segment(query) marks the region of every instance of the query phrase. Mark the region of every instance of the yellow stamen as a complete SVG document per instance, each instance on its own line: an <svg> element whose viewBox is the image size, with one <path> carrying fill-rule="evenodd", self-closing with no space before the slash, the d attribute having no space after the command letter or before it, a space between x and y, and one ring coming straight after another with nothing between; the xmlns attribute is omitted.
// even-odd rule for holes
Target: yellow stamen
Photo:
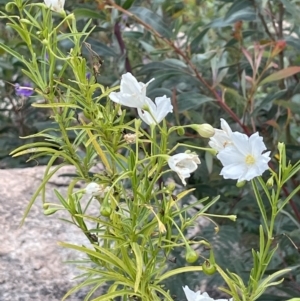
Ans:
<svg viewBox="0 0 300 301"><path fill-rule="evenodd" d="M255 158L250 154L248 154L245 159L246 164L251 165L253 165L255 162Z"/></svg>

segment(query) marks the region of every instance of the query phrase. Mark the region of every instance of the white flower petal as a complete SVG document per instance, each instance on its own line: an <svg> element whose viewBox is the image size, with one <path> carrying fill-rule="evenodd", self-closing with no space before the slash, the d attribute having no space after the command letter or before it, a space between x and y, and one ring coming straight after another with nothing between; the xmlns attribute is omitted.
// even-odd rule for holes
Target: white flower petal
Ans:
<svg viewBox="0 0 300 301"><path fill-rule="evenodd" d="M154 124L156 123L155 119L154 121L151 115L152 114L155 118L156 111L156 107L152 100L146 97L145 102L145 106L147 106L149 111L152 113L150 114L150 113L145 110L138 108L138 114L141 119L146 123L149 125Z"/></svg>
<svg viewBox="0 0 300 301"><path fill-rule="evenodd" d="M58 12L62 12L64 9L65 0L44 0L46 6L50 8L52 10Z"/></svg>
<svg viewBox="0 0 300 301"><path fill-rule="evenodd" d="M91 182L86 186L85 191L86 193L95 197L96 196L100 196L98 197L104 198L106 193L109 191L110 187L111 186L104 186L103 184L99 184L94 182Z"/></svg>
<svg viewBox="0 0 300 301"><path fill-rule="evenodd" d="M156 112L155 116L157 123L159 123L165 118L168 113L172 113L173 111L173 106L172 106L170 98L166 97L166 95L165 95L161 97L156 97L155 100L156 108Z"/></svg>
<svg viewBox="0 0 300 301"><path fill-rule="evenodd" d="M187 299L187 301L193 301L200 300L199 297L201 297L201 292L199 291L195 292L189 289L190 288L186 285L183 289Z"/></svg>
<svg viewBox="0 0 300 301"><path fill-rule="evenodd" d="M180 153L170 157L168 160L168 164L171 169L176 172L182 181L183 185L186 185L185 177L186 178L190 177L190 174L196 170L198 166L197 165L201 163L197 155L194 154Z"/></svg>
<svg viewBox="0 0 300 301"><path fill-rule="evenodd" d="M266 147L263 141L263 138L259 136L258 132L257 132L252 135L251 135L249 139L249 143L255 147L252 150L252 154L255 155L260 156L262 152L266 150Z"/></svg>
<svg viewBox="0 0 300 301"><path fill-rule="evenodd" d="M268 170L268 163L270 160L270 152L263 154L262 153L266 148L262 138L256 133L249 137L247 135L237 132L231 134L232 143L233 144L219 151L217 158L222 162L223 168L220 174L226 179L231 179L238 180L238 182L245 181L249 181L254 178L262 175L264 171Z"/></svg>
<svg viewBox="0 0 300 301"><path fill-rule="evenodd" d="M228 299L214 299L210 297L209 296L206 292L203 292L201 295L201 291L193 292L195 291L190 290L188 286L184 286L183 289L187 299L187 301L228 301ZM232 297L229 301L233 301Z"/></svg>
<svg viewBox="0 0 300 301"><path fill-rule="evenodd" d="M230 127L227 122L223 119L221 117L221 126L222 130L218 129L215 129L215 133L213 137L210 138L209 145L212 148L218 151L220 151L229 146L232 145L231 134L232 136L232 131Z"/></svg>
<svg viewBox="0 0 300 301"><path fill-rule="evenodd" d="M221 129L226 132L226 133L229 137L232 133L232 131L230 127L226 121L222 118L220 119L221 123Z"/></svg>
<svg viewBox="0 0 300 301"><path fill-rule="evenodd" d="M159 123L165 118L168 113L173 111L173 107L171 104L171 100L164 95L164 96L155 98L155 104L148 98L146 98L146 102L148 106L149 112L145 111L147 110L138 109L138 113L140 117L143 121L149 125ZM151 118L151 113L152 115L155 119Z"/></svg>
<svg viewBox="0 0 300 301"><path fill-rule="evenodd" d="M131 73L127 73L122 75L120 86L120 92L111 92L109 96L111 100L119 104L124 105L128 107L144 109L146 105L147 107L146 100L146 89L148 85L153 79L149 81L149 82L145 84L137 81L135 77Z"/></svg>

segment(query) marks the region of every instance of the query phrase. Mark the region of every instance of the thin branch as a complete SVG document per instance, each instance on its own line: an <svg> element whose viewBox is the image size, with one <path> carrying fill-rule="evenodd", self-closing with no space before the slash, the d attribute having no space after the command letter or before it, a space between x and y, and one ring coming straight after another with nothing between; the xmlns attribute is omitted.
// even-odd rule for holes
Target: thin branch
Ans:
<svg viewBox="0 0 300 301"><path fill-rule="evenodd" d="M129 59L127 53L124 41L123 40L121 33L119 21L118 23L117 21L114 27L114 33L118 42L120 49L122 54L125 54L125 67L126 71L131 73L132 71L132 70Z"/></svg>

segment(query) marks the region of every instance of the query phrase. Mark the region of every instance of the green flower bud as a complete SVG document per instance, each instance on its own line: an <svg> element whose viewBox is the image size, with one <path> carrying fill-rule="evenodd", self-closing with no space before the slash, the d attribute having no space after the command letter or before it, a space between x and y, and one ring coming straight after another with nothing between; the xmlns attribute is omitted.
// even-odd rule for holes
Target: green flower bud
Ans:
<svg viewBox="0 0 300 301"><path fill-rule="evenodd" d="M226 217L230 219L230 220L235 222L237 218L237 216L235 215L230 215Z"/></svg>
<svg viewBox="0 0 300 301"><path fill-rule="evenodd" d="M282 153L285 149L285 144L283 142L279 142L277 147L278 147L279 152Z"/></svg>
<svg viewBox="0 0 300 301"><path fill-rule="evenodd" d="M68 15L67 18L67 19L72 20L76 20L75 15L76 14L72 13ZM64 12L63 12L64 14L66 13Z"/></svg>
<svg viewBox="0 0 300 301"><path fill-rule="evenodd" d="M240 181L242 182L237 182L236 185L236 187L240 188L244 186L246 183L246 181Z"/></svg>
<svg viewBox="0 0 300 301"><path fill-rule="evenodd" d="M214 128L209 124L205 123L203 124L194 124L189 126L200 134L199 135L205 138L210 138L214 136L215 132Z"/></svg>
<svg viewBox="0 0 300 301"><path fill-rule="evenodd" d="M111 215L112 211L111 207L109 206L101 206L100 213L102 216L109 217Z"/></svg>
<svg viewBox="0 0 300 301"><path fill-rule="evenodd" d="M209 260L206 260L202 265L203 272L207 275L212 275L217 271L216 266L215 264L211 264Z"/></svg>
<svg viewBox="0 0 300 301"><path fill-rule="evenodd" d="M180 127L177 129L177 133L179 136L183 136L185 133L185 132L184 128Z"/></svg>
<svg viewBox="0 0 300 301"><path fill-rule="evenodd" d="M44 203L43 205L43 209L48 209L49 208L49 204L48 203Z"/></svg>
<svg viewBox="0 0 300 301"><path fill-rule="evenodd" d="M56 208L50 208L45 210L44 211L44 215L51 215L55 213L60 209Z"/></svg>
<svg viewBox="0 0 300 301"><path fill-rule="evenodd" d="M272 188L274 184L274 177L272 176L267 180L266 185L268 188Z"/></svg>
<svg viewBox="0 0 300 301"><path fill-rule="evenodd" d="M186 260L188 263L192 263L196 262L197 258L198 260L198 255L194 249L193 249L189 246L187 246L186 253L186 257L185 255Z"/></svg>
<svg viewBox="0 0 300 301"><path fill-rule="evenodd" d="M175 182L170 182L167 186L167 190L172 193L175 189L176 187L176 186Z"/></svg>

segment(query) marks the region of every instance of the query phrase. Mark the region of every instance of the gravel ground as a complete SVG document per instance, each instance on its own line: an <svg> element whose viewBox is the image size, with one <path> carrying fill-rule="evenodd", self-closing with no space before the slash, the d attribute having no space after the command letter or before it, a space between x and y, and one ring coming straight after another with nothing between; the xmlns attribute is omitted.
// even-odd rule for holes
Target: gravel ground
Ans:
<svg viewBox="0 0 300 301"><path fill-rule="evenodd" d="M60 247L56 242L60 241L69 242L77 244L88 244L87 238L75 227L71 227L59 219L63 213L57 213L50 216L44 216L40 198L35 203L23 226L19 227L20 222L26 206L42 179L45 167L41 166L32 168L0 170L0 301L27 301L31 300L52 301L60 300L64 295L76 282L73 278L81 273L74 265L64 263L64 261L77 259L84 256L78 252ZM48 202L57 202L57 198L53 192L54 188L58 189L62 195L66 193L68 178L55 176L51 181L46 196ZM66 300L79 301L84 299L85 291L80 291ZM60 171L60 174L72 172L72 168L68 167Z"/></svg>

